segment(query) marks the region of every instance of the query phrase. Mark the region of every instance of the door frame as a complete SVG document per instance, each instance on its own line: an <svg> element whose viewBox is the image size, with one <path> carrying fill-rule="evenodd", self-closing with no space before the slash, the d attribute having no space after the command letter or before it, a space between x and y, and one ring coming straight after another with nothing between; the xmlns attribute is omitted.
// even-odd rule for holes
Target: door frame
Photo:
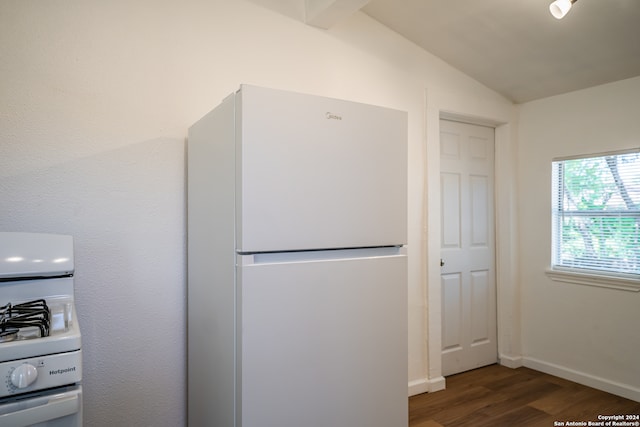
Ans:
<svg viewBox="0 0 640 427"><path fill-rule="evenodd" d="M520 315L520 295L517 280L517 240L515 167L516 163L515 128L512 122L478 115L462 113L432 105L427 93L425 97L425 175L426 207L424 211L424 220L423 236L426 272L423 285L425 291L426 377L421 387L410 388L410 393L439 391L446 388L446 382L442 374L441 346L442 342L441 320L442 316L442 301L440 277L440 238L441 232L440 209L440 118L495 128L494 179L495 256L498 359L500 364L513 368L522 366Z"/></svg>

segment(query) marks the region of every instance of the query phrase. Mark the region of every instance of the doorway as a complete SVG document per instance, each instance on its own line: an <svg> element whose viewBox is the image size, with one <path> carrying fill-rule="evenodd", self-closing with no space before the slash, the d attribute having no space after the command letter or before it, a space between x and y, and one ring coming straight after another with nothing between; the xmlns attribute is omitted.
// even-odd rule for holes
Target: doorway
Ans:
<svg viewBox="0 0 640 427"><path fill-rule="evenodd" d="M495 251L494 176L495 129L490 127L440 119L440 156L441 232L440 246L441 262L442 322L442 375L446 376L498 362Z"/></svg>

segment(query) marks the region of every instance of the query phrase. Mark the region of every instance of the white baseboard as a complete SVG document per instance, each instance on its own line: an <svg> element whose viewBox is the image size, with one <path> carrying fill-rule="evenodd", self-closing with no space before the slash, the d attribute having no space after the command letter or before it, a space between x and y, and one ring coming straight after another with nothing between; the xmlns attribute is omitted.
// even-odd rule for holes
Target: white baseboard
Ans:
<svg viewBox="0 0 640 427"><path fill-rule="evenodd" d="M522 358L523 366L552 375L562 378L616 395L640 402L640 388L634 387L630 385L620 383L575 370L562 366L529 357Z"/></svg>
<svg viewBox="0 0 640 427"><path fill-rule="evenodd" d="M433 379L428 380L429 388L429 392L434 392L444 390L446 387L446 381L444 377L440 376Z"/></svg>
<svg viewBox="0 0 640 427"><path fill-rule="evenodd" d="M499 364L506 367L513 369L519 368L519 367L523 366L523 359L521 356L515 357L508 356L504 355L500 355L499 358Z"/></svg>
<svg viewBox="0 0 640 427"><path fill-rule="evenodd" d="M408 395L412 396L428 392L434 392L446 389L445 388L445 378L441 376L433 379L422 379L410 381L408 385Z"/></svg>
<svg viewBox="0 0 640 427"><path fill-rule="evenodd" d="M429 388L428 383L426 379L422 379L418 380L410 381L408 385L408 396L412 396L428 392Z"/></svg>

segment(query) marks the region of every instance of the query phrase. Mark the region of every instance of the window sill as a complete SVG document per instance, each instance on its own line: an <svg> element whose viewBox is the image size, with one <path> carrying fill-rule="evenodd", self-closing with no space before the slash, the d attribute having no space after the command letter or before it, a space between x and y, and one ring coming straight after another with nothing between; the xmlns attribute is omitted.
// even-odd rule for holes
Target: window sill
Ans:
<svg viewBox="0 0 640 427"><path fill-rule="evenodd" d="M552 280L560 282L600 287L621 290L635 292L640 292L640 280L628 278L607 276L566 270L547 269L546 273Z"/></svg>

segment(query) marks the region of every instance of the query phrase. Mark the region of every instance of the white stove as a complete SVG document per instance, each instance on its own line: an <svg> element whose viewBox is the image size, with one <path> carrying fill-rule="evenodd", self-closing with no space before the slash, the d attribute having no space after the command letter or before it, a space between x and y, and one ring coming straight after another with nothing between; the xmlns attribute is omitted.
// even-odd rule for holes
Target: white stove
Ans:
<svg viewBox="0 0 640 427"><path fill-rule="evenodd" d="M74 304L74 270L73 241L71 236L29 233L0 233L0 426L82 426L82 391L80 383L82 375L81 336Z"/></svg>

